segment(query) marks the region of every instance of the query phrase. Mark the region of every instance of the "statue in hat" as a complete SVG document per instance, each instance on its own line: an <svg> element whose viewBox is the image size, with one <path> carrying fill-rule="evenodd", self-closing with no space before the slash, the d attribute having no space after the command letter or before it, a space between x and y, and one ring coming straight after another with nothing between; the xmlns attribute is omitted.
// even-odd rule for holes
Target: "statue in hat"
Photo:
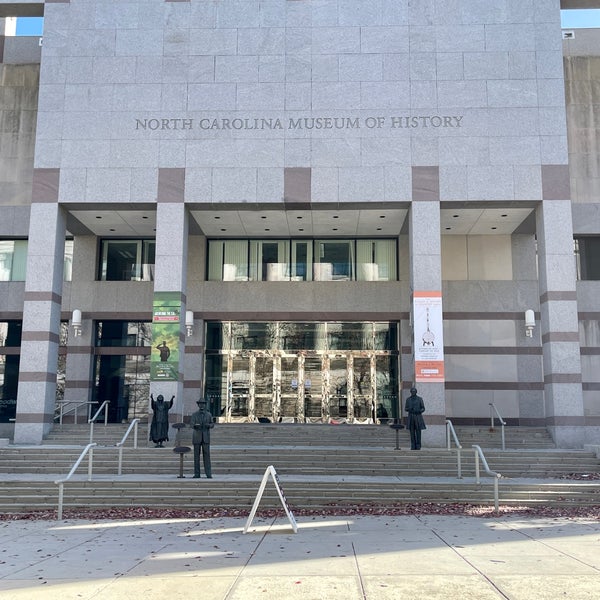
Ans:
<svg viewBox="0 0 600 600"><path fill-rule="evenodd" d="M165 402L163 395L158 395L156 401L154 399L151 393L151 407L153 412L153 416L150 429L150 440L154 442L155 447L164 447L164 442L169 440L168 435L169 424L168 413L172 407L175 396L173 395L169 402Z"/></svg>
<svg viewBox="0 0 600 600"><path fill-rule="evenodd" d="M210 454L210 431L214 426L213 417L207 408L207 403L204 398L200 398L197 402L198 410L191 415L190 425L193 431L192 439L194 450L194 478L200 478L200 455L202 452L203 463L205 474L207 478L212 478Z"/></svg>
<svg viewBox="0 0 600 600"><path fill-rule="evenodd" d="M406 399L405 410L407 413L407 429L409 430L411 439L411 450L421 450L421 431L426 428L426 426L422 414L425 410L423 399L417 395L417 390L414 386L410 391L410 396Z"/></svg>

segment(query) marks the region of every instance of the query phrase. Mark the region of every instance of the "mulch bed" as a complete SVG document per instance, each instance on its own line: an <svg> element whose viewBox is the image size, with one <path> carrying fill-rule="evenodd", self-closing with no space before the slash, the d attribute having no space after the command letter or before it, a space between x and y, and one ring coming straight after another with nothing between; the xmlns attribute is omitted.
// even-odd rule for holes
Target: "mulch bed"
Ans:
<svg viewBox="0 0 600 600"><path fill-rule="evenodd" d="M458 503L443 504L439 503L412 503L383 506L377 505L332 506L316 509L291 509L295 517L364 516L417 516L421 515L464 516L487 518L493 518L513 516L535 518L586 518L600 521L600 506L583 506L561 507L539 506L530 507L524 506L500 506L497 514L493 506ZM220 508L191 510L139 507L127 507L98 510L64 509L63 520L89 520L192 519L200 519L229 517L248 518L249 510L230 508ZM56 511L49 510L20 513L0 513L0 521L31 520L56 520ZM256 512L258 517L272 518L285 516L284 509L270 509Z"/></svg>

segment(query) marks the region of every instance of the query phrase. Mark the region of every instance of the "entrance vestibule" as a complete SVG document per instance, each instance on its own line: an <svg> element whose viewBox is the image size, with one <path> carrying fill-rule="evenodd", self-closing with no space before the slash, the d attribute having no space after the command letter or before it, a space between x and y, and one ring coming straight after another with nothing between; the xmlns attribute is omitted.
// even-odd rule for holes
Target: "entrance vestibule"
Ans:
<svg viewBox="0 0 600 600"><path fill-rule="evenodd" d="M386 422L396 417L399 385L396 323L229 323L207 323L206 390L213 413L222 422L275 422L320 423L336 422L365 423Z"/></svg>

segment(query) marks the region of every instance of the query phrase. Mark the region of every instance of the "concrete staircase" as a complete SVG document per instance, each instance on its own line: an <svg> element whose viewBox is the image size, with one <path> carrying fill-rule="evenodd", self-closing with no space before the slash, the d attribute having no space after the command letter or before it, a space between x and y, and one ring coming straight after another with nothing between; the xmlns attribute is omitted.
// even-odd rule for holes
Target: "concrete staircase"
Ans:
<svg viewBox="0 0 600 600"><path fill-rule="evenodd" d="M430 449L411 452L406 431L400 431L400 450L396 450L396 432L386 426L234 424L214 427L212 441L213 479L192 480L193 462L191 452L184 456L184 478L179 478L180 458L172 451L175 435L166 448L155 448L147 440L147 424L139 429L137 450L128 439L123 452L122 475L117 476L118 451L114 444L122 439L126 425L96 426L92 481L87 481L87 458L65 487L65 508L98 508L136 506L181 508L226 507L248 510L253 502L266 467L274 464L292 508L321 508L359 504L385 505L410 502L493 504L492 479L481 470L481 484L475 482L475 455L469 444L462 440L471 432L459 429L462 445L462 479L457 478L456 450ZM501 450L491 445L498 440L486 438L487 430L473 431L470 440L486 448L485 453L490 468L505 476L500 482L500 503L508 505L548 504L564 506L600 505L600 481L584 479L600 470L600 462L592 452L538 447L537 442L549 443L542 429L515 428L510 441L520 449ZM42 446L30 447L8 447L0 449L0 475L3 487L0 510L10 512L57 509L58 487L54 482L67 474L89 440L89 426L64 425L55 429ZM281 506L273 485L268 485L260 508ZM190 446L190 430L183 429L178 443ZM579 480L569 479L578 473Z"/></svg>

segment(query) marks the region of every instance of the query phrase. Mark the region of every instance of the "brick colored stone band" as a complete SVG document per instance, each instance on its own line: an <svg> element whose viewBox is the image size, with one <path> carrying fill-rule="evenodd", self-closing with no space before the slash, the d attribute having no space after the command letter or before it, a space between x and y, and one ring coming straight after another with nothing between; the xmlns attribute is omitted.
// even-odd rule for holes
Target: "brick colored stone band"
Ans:
<svg viewBox="0 0 600 600"><path fill-rule="evenodd" d="M542 343L559 342L579 343L579 332L550 332L542 335Z"/></svg>
<svg viewBox="0 0 600 600"><path fill-rule="evenodd" d="M60 343L60 336L55 333L44 331L23 331L21 339L22 342L26 341L31 342L51 342L56 344Z"/></svg>
<svg viewBox="0 0 600 600"><path fill-rule="evenodd" d="M54 292L38 292L26 291L24 294L24 301L37 302L53 302L58 304L62 304L62 296Z"/></svg>
<svg viewBox="0 0 600 600"><path fill-rule="evenodd" d="M445 382L444 386L446 390L495 390L518 391L544 391L544 384L541 382L490 382L451 381L453 382Z"/></svg>
<svg viewBox="0 0 600 600"><path fill-rule="evenodd" d="M92 386L92 382L88 380L78 381L73 380L69 380L65 382L65 389L87 389Z"/></svg>
<svg viewBox="0 0 600 600"><path fill-rule="evenodd" d="M95 347L86 345L84 346L68 346L65 353L72 355L86 355L90 354L94 351Z"/></svg>
<svg viewBox="0 0 600 600"><path fill-rule="evenodd" d="M542 191L542 196L543 200L569 200L571 196L569 166L567 165L541 165Z"/></svg>
<svg viewBox="0 0 600 600"><path fill-rule="evenodd" d="M299 167L289 167L284 169L284 201L286 204L303 205L310 206L311 198L311 187L312 173L311 168Z"/></svg>
<svg viewBox="0 0 600 600"><path fill-rule="evenodd" d="M185 350L186 355L198 354L202 354L204 351L204 346L200 345L186 345Z"/></svg>
<svg viewBox="0 0 600 600"><path fill-rule="evenodd" d="M168 203L180 203L184 202L185 186L185 168L160 168L158 175L158 201Z"/></svg>
<svg viewBox="0 0 600 600"><path fill-rule="evenodd" d="M544 384L580 384L582 380L581 374L575 373L552 373L544 376Z"/></svg>
<svg viewBox="0 0 600 600"><path fill-rule="evenodd" d="M59 188L60 170L56 168L36 168L33 170L32 191L32 202L37 203L54 203L58 202Z"/></svg>
<svg viewBox="0 0 600 600"><path fill-rule="evenodd" d="M444 320L463 320L467 321L476 320L499 320L524 321L524 311L520 312L444 312L443 315ZM535 314L536 319L539 320L539 314L537 311Z"/></svg>
<svg viewBox="0 0 600 600"><path fill-rule="evenodd" d="M20 355L21 351L20 347L0 347L0 355L6 355L4 356L13 355Z"/></svg>
<svg viewBox="0 0 600 600"><path fill-rule="evenodd" d="M454 346L447 346L443 349L445 354L462 355L542 355L542 348L538 346L534 347L488 347Z"/></svg>
<svg viewBox="0 0 600 600"><path fill-rule="evenodd" d="M130 355L145 356L151 354L151 347L132 347L126 346L124 347L94 347L93 351L95 355L99 356L106 355L104 356L119 355Z"/></svg>
<svg viewBox="0 0 600 600"><path fill-rule="evenodd" d="M56 374L45 372L23 372L22 370L19 374L19 381L23 382L38 383L56 383Z"/></svg>
<svg viewBox="0 0 600 600"><path fill-rule="evenodd" d="M54 416L53 414L27 413L23 413L17 412L16 418L16 422L20 424L43 424L53 422ZM48 0L45 1L48 2Z"/></svg>
<svg viewBox="0 0 600 600"><path fill-rule="evenodd" d="M540 303L544 303L554 301L577 301L577 295L576 291L547 291L540 296Z"/></svg>
<svg viewBox="0 0 600 600"><path fill-rule="evenodd" d="M546 424L549 426L586 426L586 420L584 416L550 416L546 418Z"/></svg>
<svg viewBox="0 0 600 600"><path fill-rule="evenodd" d="M439 166L416 166L412 168L412 201L429 201L440 202Z"/></svg>

